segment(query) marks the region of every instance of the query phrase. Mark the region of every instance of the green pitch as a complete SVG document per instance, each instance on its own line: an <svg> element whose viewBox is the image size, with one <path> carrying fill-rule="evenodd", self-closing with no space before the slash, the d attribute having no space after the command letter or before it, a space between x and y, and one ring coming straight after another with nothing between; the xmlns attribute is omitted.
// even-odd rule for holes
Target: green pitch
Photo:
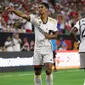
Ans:
<svg viewBox="0 0 85 85"><path fill-rule="evenodd" d="M57 72L53 72L54 78L54 85L83 85L85 77L85 71L84 70L76 69L72 69L66 70L68 69L64 70L58 70ZM14 72L0 73L0 85L34 85L33 76L34 75L33 71L26 71L22 72ZM41 85L46 85L45 77L45 73L43 69L42 78L42 82L43 84Z"/></svg>

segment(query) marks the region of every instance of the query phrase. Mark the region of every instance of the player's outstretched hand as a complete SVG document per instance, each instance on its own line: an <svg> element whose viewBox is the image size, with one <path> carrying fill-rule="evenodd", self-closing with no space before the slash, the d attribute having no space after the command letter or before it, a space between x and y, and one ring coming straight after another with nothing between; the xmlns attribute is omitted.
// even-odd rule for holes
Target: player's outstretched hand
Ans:
<svg viewBox="0 0 85 85"><path fill-rule="evenodd" d="M10 7L6 7L5 10L9 11L13 11L15 9L13 8L9 6Z"/></svg>

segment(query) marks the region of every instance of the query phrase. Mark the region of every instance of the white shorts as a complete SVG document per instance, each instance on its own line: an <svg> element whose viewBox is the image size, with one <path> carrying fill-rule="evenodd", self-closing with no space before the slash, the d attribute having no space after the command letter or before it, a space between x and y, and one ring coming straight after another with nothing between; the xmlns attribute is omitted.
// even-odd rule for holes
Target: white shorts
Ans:
<svg viewBox="0 0 85 85"><path fill-rule="evenodd" d="M85 53L79 53L80 55L80 68L85 68Z"/></svg>
<svg viewBox="0 0 85 85"><path fill-rule="evenodd" d="M43 65L45 63L53 63L53 53L51 49L46 50L48 49L47 48L45 49L35 50L34 53L33 60L33 64L36 65Z"/></svg>

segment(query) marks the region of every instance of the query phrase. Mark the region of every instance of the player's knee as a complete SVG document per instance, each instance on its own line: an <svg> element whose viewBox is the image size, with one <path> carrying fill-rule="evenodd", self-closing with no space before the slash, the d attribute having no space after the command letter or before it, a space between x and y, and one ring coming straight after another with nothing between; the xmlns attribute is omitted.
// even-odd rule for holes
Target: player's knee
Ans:
<svg viewBox="0 0 85 85"><path fill-rule="evenodd" d="M46 69L46 74L49 75L52 73L52 69L50 68L48 69Z"/></svg>
<svg viewBox="0 0 85 85"><path fill-rule="evenodd" d="M35 75L41 75L41 72L37 71L35 71Z"/></svg>
<svg viewBox="0 0 85 85"><path fill-rule="evenodd" d="M34 68L35 74L36 75L41 75L41 72L42 68Z"/></svg>

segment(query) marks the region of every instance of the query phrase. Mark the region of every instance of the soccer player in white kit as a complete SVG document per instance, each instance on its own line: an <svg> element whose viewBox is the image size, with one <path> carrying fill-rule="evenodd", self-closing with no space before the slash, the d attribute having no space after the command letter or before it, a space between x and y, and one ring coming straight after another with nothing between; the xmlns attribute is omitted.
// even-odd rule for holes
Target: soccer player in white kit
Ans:
<svg viewBox="0 0 85 85"><path fill-rule="evenodd" d="M42 68L43 64L45 67L46 75L46 79L47 85L53 85L53 77L52 73L53 57L53 53L52 51L50 39L55 39L57 36L57 21L54 19L50 17L48 17L48 15L49 5L47 3L43 2L41 3L40 3L38 8L40 16L38 17L33 16L35 15L27 15L20 11L18 11L10 7L6 8L10 11L12 11L17 15L27 20L28 21L30 21L35 27L35 43L34 54L33 58L34 68L35 73L34 80L34 85L42 85L41 76ZM53 35L49 35L49 30L53 30L55 33Z"/></svg>
<svg viewBox="0 0 85 85"><path fill-rule="evenodd" d="M78 21L76 23L70 32L70 34L73 38L75 41L79 43L79 47L80 61L80 67L81 69L85 69L85 18L83 18ZM78 34L79 32L80 38L80 42L78 39L76 35L76 32Z"/></svg>

